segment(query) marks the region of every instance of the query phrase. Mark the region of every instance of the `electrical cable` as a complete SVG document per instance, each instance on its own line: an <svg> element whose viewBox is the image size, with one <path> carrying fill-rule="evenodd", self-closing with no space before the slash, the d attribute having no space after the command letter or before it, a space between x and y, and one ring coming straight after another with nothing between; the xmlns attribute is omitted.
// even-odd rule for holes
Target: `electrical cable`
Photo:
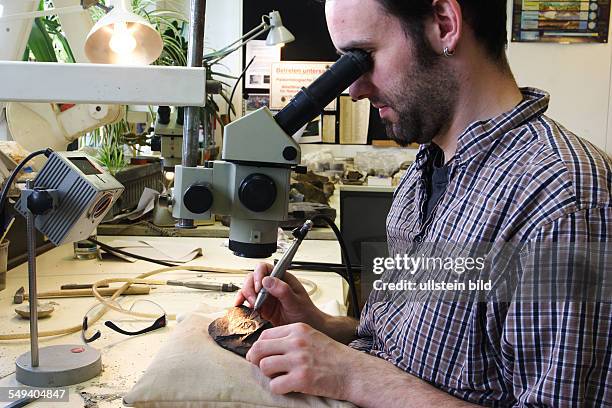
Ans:
<svg viewBox="0 0 612 408"><path fill-rule="evenodd" d="M340 263L315 262L311 261L292 261L292 265L297 266L295 267L306 266L321 267L321 268L325 267L330 268L340 268L345 269L344 265ZM351 267L355 270L363 268L361 267L363 266L359 265L352 264Z"/></svg>
<svg viewBox="0 0 612 408"><path fill-rule="evenodd" d="M288 269L291 270L316 271L336 273L346 280L348 280L346 276L346 268L344 264L325 263L317 262L311 262L293 261ZM361 265L351 265L354 272L361 273Z"/></svg>
<svg viewBox="0 0 612 408"><path fill-rule="evenodd" d="M335 234L341 248L341 253L346 269L346 279L349 285L349 289L353 306L353 315L358 321L360 318L360 312L355 282L350 261L348 255L347 247L339 229L331 218L323 215L317 215L312 218L313 223L317 218L325 221Z"/></svg>
<svg viewBox="0 0 612 408"><path fill-rule="evenodd" d="M32 152L21 161L11 173L5 182L5 183L0 194L0 214L4 215L5 203L7 198L8 192L15 179L18 174L28 161L37 156L43 154L48 157L53 153L53 149L47 148ZM2 223L2 232L4 232L4 223Z"/></svg>
<svg viewBox="0 0 612 408"><path fill-rule="evenodd" d="M38 397L25 397L12 402L8 405L4 407L6 408L21 408L39 399Z"/></svg>
<svg viewBox="0 0 612 408"><path fill-rule="evenodd" d="M93 238L88 238L87 240L99 246L103 249L109 252L114 252L126 256L145 261L158 264L163 266L170 267L175 267L179 265L163 261L150 258L140 255L131 253L111 246L103 243Z"/></svg>
<svg viewBox="0 0 612 408"><path fill-rule="evenodd" d="M254 62L255 56L250 60L250 61L237 79L235 84L230 95L228 107L227 114L228 118L231 122L231 114L230 116L231 110L231 105L230 105L238 85L250 66Z"/></svg>

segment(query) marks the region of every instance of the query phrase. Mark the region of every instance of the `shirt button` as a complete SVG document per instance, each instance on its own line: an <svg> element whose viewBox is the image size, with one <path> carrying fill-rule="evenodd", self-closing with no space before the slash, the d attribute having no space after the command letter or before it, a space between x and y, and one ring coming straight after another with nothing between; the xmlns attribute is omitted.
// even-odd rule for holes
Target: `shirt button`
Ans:
<svg viewBox="0 0 612 408"><path fill-rule="evenodd" d="M422 242L423 238L420 236L416 236L414 240L416 241L414 242L420 242L418 243Z"/></svg>

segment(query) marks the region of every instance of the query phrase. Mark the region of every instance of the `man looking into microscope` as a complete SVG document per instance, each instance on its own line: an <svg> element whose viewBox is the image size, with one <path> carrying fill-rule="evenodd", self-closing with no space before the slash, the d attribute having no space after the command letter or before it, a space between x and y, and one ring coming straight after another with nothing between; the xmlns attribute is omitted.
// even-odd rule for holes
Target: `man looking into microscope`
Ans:
<svg viewBox="0 0 612 408"><path fill-rule="evenodd" d="M369 98L386 124L387 134L403 146L414 142L422 145L415 162L398 186L387 222L389 255L401 253L406 244L425 241L542 243L609 242L612 231L612 173L610 160L601 152L544 115L550 95L534 88L518 88L506 58L506 0L327 0L325 7L330 36L340 53L359 48L370 54L375 66L349 88L353 99ZM451 304L446 302L398 304L368 300L359 322L347 317L331 317L316 308L296 278L286 273L284 281L268 277L272 266L262 264L247 278L235 304L253 303L263 284L270 295L260 313L277 327L265 331L246 357L272 379L270 385L274 393L300 392L347 400L364 407L401 407L428 404L450 407L474 404L504 406L600 406L612 400L612 306L608 303L588 303L576 301Z"/></svg>

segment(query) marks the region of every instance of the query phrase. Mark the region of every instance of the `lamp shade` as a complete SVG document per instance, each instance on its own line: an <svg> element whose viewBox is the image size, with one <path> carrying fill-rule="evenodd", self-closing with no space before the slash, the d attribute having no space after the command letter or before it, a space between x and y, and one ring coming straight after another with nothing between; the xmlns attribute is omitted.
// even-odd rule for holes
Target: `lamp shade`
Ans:
<svg viewBox="0 0 612 408"><path fill-rule="evenodd" d="M95 24L88 35L85 45L85 53L88 59L93 63L137 65L147 65L155 61L161 54L163 47L163 42L159 33L143 18L127 10L122 1L115 7Z"/></svg>
<svg viewBox="0 0 612 408"><path fill-rule="evenodd" d="M282 20L278 11L272 11L269 15L270 22L269 23L271 27L266 40L266 45L270 46L288 43L294 41L295 39L294 35L283 25Z"/></svg>

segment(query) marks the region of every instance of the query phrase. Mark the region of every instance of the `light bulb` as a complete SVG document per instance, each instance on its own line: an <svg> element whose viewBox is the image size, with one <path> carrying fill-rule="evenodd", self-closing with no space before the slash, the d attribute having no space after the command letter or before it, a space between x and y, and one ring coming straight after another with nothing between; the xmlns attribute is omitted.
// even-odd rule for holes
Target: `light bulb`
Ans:
<svg viewBox="0 0 612 408"><path fill-rule="evenodd" d="M4 9L4 6L0 4L0 17L2 17Z"/></svg>
<svg viewBox="0 0 612 408"><path fill-rule="evenodd" d="M131 53L136 47L137 43L131 32L129 31L125 22L114 23L114 31L109 43L111 50L118 54L122 54L123 55Z"/></svg>

